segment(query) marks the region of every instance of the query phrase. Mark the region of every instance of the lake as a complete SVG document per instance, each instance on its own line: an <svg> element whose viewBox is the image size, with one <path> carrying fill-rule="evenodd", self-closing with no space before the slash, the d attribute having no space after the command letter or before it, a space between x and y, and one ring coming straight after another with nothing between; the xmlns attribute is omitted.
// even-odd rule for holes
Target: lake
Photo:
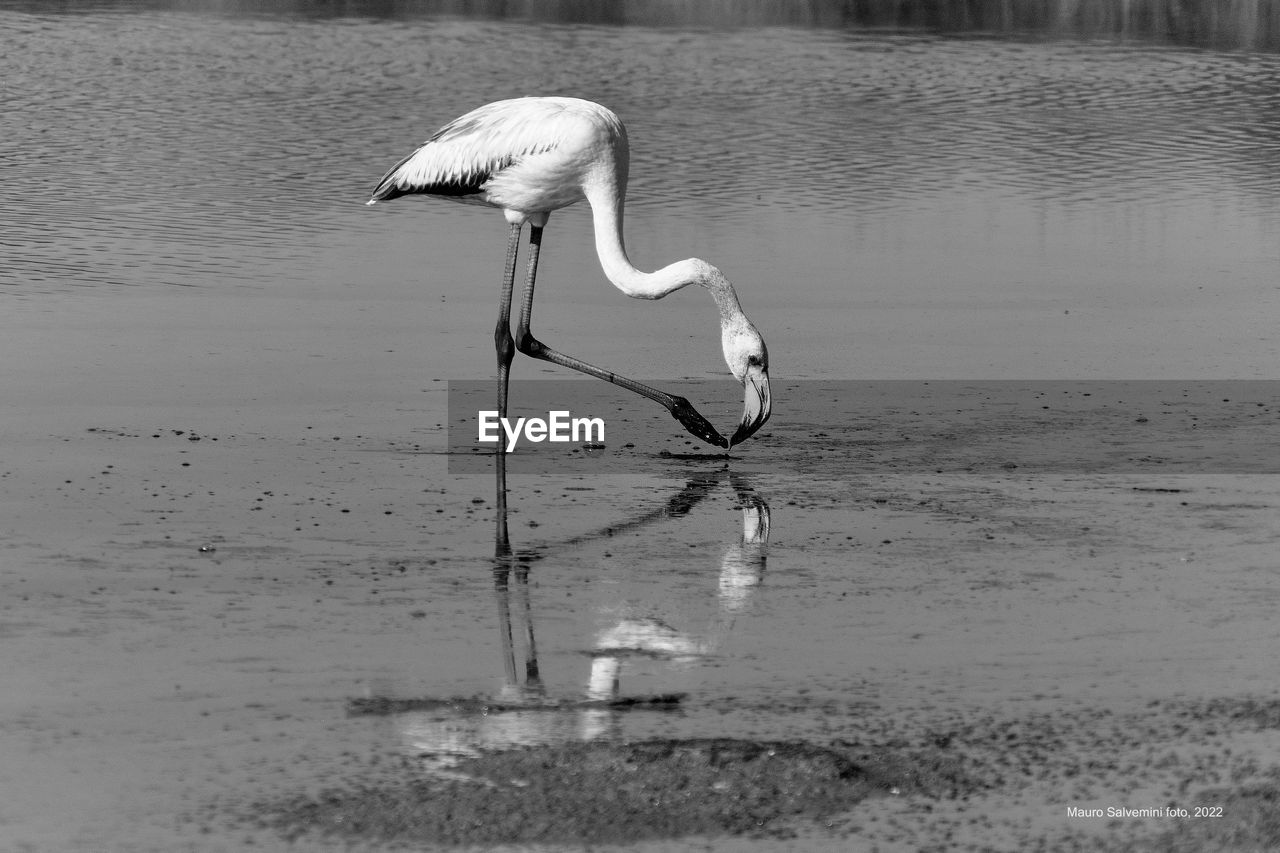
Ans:
<svg viewBox="0 0 1280 853"><path fill-rule="evenodd" d="M1127 17L1104 3L938 6L902 4L83 2L0 2L1 373L0 632L12 662L0 723L7 746L0 838L35 850L213 850L286 845L272 830L227 828L227 814L280 790L311 791L354 761L429 757L432 773L484 747L668 736L849 738L934 731L952 711L983 720L1052 712L1083 731L1079 708L1271 694L1275 683L1275 476L1249 474L1275 428L1280 296L1280 56L1268 4L1136 5ZM658 407L603 391L609 437L559 468L511 474L502 500L488 459L477 469L450 455L451 392L494 377L493 334L507 228L499 212L418 196L364 206L380 175L448 120L488 101L533 94L584 97L615 110L631 136L626 247L642 270L697 256L724 270L769 346L774 419L729 460L692 440ZM713 303L694 287L655 302L626 299L601 274L585 203L552 214L539 267L537 335L551 346L625 374L678 387L725 433L737 418L742 393L724 368ZM520 405L545 415L565 370L518 356L513 369ZM1071 802L1113 804L1129 786L1120 774ZM678 697L679 709L610 710L608 700ZM1004 814L1048 821L1053 792ZM437 702L457 697L509 704L493 715ZM843 849L843 839L818 833L795 849Z"/></svg>

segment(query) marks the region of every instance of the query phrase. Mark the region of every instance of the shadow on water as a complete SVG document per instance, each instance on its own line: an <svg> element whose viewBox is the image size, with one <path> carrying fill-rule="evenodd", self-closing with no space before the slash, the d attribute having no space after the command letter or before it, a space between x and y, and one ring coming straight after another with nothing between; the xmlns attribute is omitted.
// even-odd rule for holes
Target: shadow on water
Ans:
<svg viewBox="0 0 1280 853"><path fill-rule="evenodd" d="M622 713L635 710L663 711L679 708L684 696L679 693L627 695L621 687L628 660L644 659L684 668L714 653L733 627L737 615L747 606L765 574L771 520L769 503L752 488L749 478L722 467L690 476L678 492L636 516L571 537L524 546L513 545L509 532L505 453L494 454L496 509L492 569L504 680L499 697L394 699L375 697L352 700L348 709L354 714L394 715L401 740L413 754L426 758L440 771L485 749L588 741L617 733ZM709 497L727 488L732 491L743 524L721 553L718 565L716 620L702 633L680 631L658 618L624 616L596 634L590 654L590 667L579 693L571 698L556 697L544 682L538 658L535 610L530 593L530 572L537 563L594 543L684 517Z"/></svg>

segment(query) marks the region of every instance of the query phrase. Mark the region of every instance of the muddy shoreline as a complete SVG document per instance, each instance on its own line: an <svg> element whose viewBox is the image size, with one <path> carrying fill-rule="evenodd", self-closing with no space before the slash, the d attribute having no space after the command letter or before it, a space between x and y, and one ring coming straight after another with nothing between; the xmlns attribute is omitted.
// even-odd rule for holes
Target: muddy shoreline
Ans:
<svg viewBox="0 0 1280 853"><path fill-rule="evenodd" d="M31 429L0 479L0 495L16 524L5 540L5 631L15 675L2 730L10 751L0 834L38 850L400 849L534 849L843 850L1263 850L1276 845L1275 634L1268 596L1280 493L1274 477L1233 474L1042 475L995 465L1005 446L970 456L977 473L938 473L930 456L889 470L849 472L845 482L779 473L741 472L655 455L662 472L646 478L513 477L506 552L496 552L492 477L445 476L432 432L408 439L314 423L267 431L205 416L162 427L98 420L78 431ZM1221 818L1108 816L1107 809L1219 807ZM890 432L865 421L829 444ZM771 743L797 759L770 767L757 756ZM761 456L790 442L782 426L761 441ZM467 830L495 810L508 817Z"/></svg>
<svg viewBox="0 0 1280 853"><path fill-rule="evenodd" d="M1280 843L1280 782L1249 741L1273 738L1280 719L1276 701L1155 702L1127 714L1100 709L1010 717L961 714L862 727L863 739L827 743L692 739L580 744L488 752L457 762L449 773L429 772L408 757L393 769L367 767L317 796L286 796L254 804L236 818L304 845L318 840L420 846L542 845L552 849L693 838L710 850L732 837L789 845L788 849L834 849L853 842L871 849L960 850L1268 850ZM207 819L222 822L229 816L213 809Z"/></svg>

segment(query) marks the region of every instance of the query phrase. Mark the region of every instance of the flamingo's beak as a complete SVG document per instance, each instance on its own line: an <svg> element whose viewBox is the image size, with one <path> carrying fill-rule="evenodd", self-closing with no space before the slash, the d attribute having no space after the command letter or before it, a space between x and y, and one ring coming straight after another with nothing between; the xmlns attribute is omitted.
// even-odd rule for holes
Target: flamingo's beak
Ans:
<svg viewBox="0 0 1280 853"><path fill-rule="evenodd" d="M737 429L729 441L729 447L742 443L755 433L768 419L771 413L771 403L768 373L764 367L752 365L743 380L745 395L743 417Z"/></svg>

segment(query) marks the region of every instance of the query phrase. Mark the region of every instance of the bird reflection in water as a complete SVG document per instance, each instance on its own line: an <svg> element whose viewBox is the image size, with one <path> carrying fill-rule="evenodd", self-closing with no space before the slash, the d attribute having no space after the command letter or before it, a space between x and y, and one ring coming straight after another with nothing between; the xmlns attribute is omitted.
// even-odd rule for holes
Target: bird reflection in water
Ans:
<svg viewBox="0 0 1280 853"><path fill-rule="evenodd" d="M650 513L625 528L630 529L663 517L679 517L712 491L726 475L737 496L743 523L742 538L727 545L721 558L718 586L719 619L713 630L700 637L691 637L654 618L625 618L597 635L587 693L588 700L611 701L621 698L620 677L625 659L630 656L654 656L680 664L689 663L714 651L732 626L734 618L748 603L754 590L762 581L765 568L770 520L768 504L750 488L745 478L723 471L690 479L682 491L654 516Z"/></svg>
<svg viewBox="0 0 1280 853"><path fill-rule="evenodd" d="M616 732L624 710L676 707L680 696L624 696L622 680L628 659L658 660L676 667L690 666L715 651L730 631L738 614L747 606L765 573L770 526L769 504L753 490L747 477L722 468L690 477L682 489L659 506L628 520L555 542L517 549L511 546L507 516L505 457L501 452L494 456L497 483L493 572L505 683L499 696L470 708L456 706L400 714L397 723L403 743L417 755L431 758L440 771L481 749L590 740ZM741 533L724 548L718 564L717 618L704 634L683 633L657 618L621 617L594 637L583 693L568 699L551 697L540 673L529 580L530 566L553 555L684 515L726 484L735 494L742 521Z"/></svg>

